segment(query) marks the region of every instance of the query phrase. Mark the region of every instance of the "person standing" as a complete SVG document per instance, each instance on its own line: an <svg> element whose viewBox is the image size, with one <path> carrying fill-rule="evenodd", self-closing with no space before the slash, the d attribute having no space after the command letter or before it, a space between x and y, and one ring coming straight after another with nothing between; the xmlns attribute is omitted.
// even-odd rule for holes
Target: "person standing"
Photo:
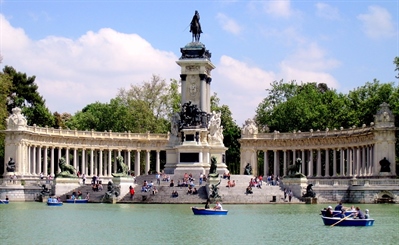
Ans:
<svg viewBox="0 0 399 245"><path fill-rule="evenodd" d="M157 184L160 185L160 174L158 171L156 175Z"/></svg>
<svg viewBox="0 0 399 245"><path fill-rule="evenodd" d="M291 190L290 189L288 193L289 201L290 202L291 202L293 194Z"/></svg>
<svg viewBox="0 0 399 245"><path fill-rule="evenodd" d="M131 200L133 200L135 192L134 188L131 186L129 187L130 191L129 190L131 197L130 196Z"/></svg>
<svg viewBox="0 0 399 245"><path fill-rule="evenodd" d="M85 185L86 177L86 175L84 173L82 176L83 185Z"/></svg>

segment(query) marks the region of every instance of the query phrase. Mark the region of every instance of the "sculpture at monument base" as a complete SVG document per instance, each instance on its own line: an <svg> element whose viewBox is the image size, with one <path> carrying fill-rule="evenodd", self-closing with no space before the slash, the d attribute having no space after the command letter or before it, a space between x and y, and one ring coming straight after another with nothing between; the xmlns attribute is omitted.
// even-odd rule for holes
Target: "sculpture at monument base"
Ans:
<svg viewBox="0 0 399 245"><path fill-rule="evenodd" d="M217 172L217 161L216 157L212 156L214 157L211 157L211 164L208 176L210 177L208 178L218 178L219 174Z"/></svg>
<svg viewBox="0 0 399 245"><path fill-rule="evenodd" d="M59 165L61 172L56 175L57 178L61 177L68 178L77 178L76 170L72 165L66 164L66 161L62 156L59 160Z"/></svg>
<svg viewBox="0 0 399 245"><path fill-rule="evenodd" d="M252 167L249 162L248 164L247 162L247 164L244 170L244 175L252 175Z"/></svg>
<svg viewBox="0 0 399 245"><path fill-rule="evenodd" d="M7 169L6 167L7 172L15 172L15 167L16 169L15 163L13 159L14 158L10 158L9 162L7 164Z"/></svg>
<svg viewBox="0 0 399 245"><path fill-rule="evenodd" d="M379 163L381 167L380 172L391 172L390 165L390 163L386 158L385 156Z"/></svg>
<svg viewBox="0 0 399 245"><path fill-rule="evenodd" d="M116 159L117 163L117 169L116 173L112 173L112 176L115 177L124 177L128 176L128 169L127 165L123 162L123 158L122 156L118 156Z"/></svg>
<svg viewBox="0 0 399 245"><path fill-rule="evenodd" d="M314 192L312 188L313 184L309 184L306 189L306 191L303 195L303 197L309 197L314 198L316 197L316 193Z"/></svg>
<svg viewBox="0 0 399 245"><path fill-rule="evenodd" d="M216 184L211 184L211 189L210 187L211 193L209 196L212 198L218 198L222 197L218 194L218 188L219 190L218 186L219 186L221 182L220 181Z"/></svg>
<svg viewBox="0 0 399 245"><path fill-rule="evenodd" d="M302 162L301 158L297 158L297 159L294 164L288 166L288 173L287 177L290 178L302 178L307 177L301 173L301 170Z"/></svg>
<svg viewBox="0 0 399 245"><path fill-rule="evenodd" d="M120 186L117 186L112 183L112 181L109 181L107 185L107 191L104 196L104 201L106 202L115 203L114 200L116 198L120 195Z"/></svg>

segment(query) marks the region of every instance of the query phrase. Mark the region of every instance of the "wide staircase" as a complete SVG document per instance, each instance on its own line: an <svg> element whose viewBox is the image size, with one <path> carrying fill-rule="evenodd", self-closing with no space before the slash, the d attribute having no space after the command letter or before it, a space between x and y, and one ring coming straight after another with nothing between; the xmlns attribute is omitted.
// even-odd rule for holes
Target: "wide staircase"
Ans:
<svg viewBox="0 0 399 245"><path fill-rule="evenodd" d="M94 191L92 190L92 186L89 184L84 184L86 185L82 185L79 187L66 193L65 194L60 196L61 201L65 201L67 198L71 196L73 192L76 192L81 191L82 193L82 198L85 198L87 194L88 192L90 197L89 199L89 202L94 203L101 203L106 192L107 186L108 185L102 186L104 187L103 190L99 191Z"/></svg>
<svg viewBox="0 0 399 245"><path fill-rule="evenodd" d="M261 187L262 188L252 187L253 194L246 194L246 188L248 187L250 180L255 176L243 175L230 175L230 181L235 180L235 187L227 187L228 179L221 179L221 184L217 187L219 187L219 195L221 196L223 203L231 203L242 204L249 203L254 204L277 203L289 203L288 199L288 195L285 201L284 198L284 193L280 186L275 186L269 185L264 180ZM299 199L293 196L290 203L302 203Z"/></svg>
<svg viewBox="0 0 399 245"><path fill-rule="evenodd" d="M205 182L200 186L197 179L195 182L196 186L194 187L198 190L198 194L193 195L191 194L187 194L188 187L176 187L178 180L172 175L169 176L173 179L175 183L175 187L170 187L170 182L165 181L161 181L160 185L157 184L156 177L155 175L144 175L136 177L135 181L136 185L134 189L135 189L135 194L132 200L131 196L128 192L118 203L190 203L197 204L206 202L207 195L206 193ZM142 192L141 188L145 180L150 184L151 180L158 191L154 196L151 190L147 192ZM172 192L177 191L179 197L172 197Z"/></svg>
<svg viewBox="0 0 399 245"><path fill-rule="evenodd" d="M160 185L157 184L155 175L145 175L136 177L135 184L136 182L135 193L133 199L130 198L130 194L128 192L118 203L182 203L205 204L207 196L205 184L204 182L200 187L197 178L195 182L198 193L195 195L187 194L187 187L169 187L170 182L161 181ZM231 175L230 179L232 182L234 179L236 183L235 187L226 187L228 179L221 179L218 192L221 197L222 202L228 204L228 203L243 204L249 203L254 204L277 203L290 203L287 197L284 201L284 193L280 186L271 186L264 181L261 188L252 187L253 194L246 194L246 189L250 181L253 176L239 175ZM154 196L151 191L147 192L141 192L141 187L145 180L150 184L151 180L158 191ZM298 198L292 197L291 203L302 203ZM172 191L177 191L179 195L178 197L172 197ZM177 181L172 174L170 179L173 179L176 185Z"/></svg>

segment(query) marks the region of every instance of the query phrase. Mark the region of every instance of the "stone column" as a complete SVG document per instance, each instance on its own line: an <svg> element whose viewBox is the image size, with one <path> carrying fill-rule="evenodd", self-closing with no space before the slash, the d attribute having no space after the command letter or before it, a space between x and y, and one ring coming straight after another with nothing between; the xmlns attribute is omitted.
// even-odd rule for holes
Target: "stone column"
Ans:
<svg viewBox="0 0 399 245"><path fill-rule="evenodd" d="M269 174L269 161L268 157L267 150L264 150L264 176L268 176Z"/></svg>
<svg viewBox="0 0 399 245"><path fill-rule="evenodd" d="M82 151L81 155L82 154L81 162L82 174L83 174L87 175L86 166L85 162L86 160L85 156L86 154L85 148L83 148Z"/></svg>
<svg viewBox="0 0 399 245"><path fill-rule="evenodd" d="M353 165L352 167L353 162L352 149L350 148L347 149L348 155L347 159L348 169L348 176L353 176Z"/></svg>
<svg viewBox="0 0 399 245"><path fill-rule="evenodd" d="M102 178L103 174L103 150L101 149L99 149L99 176L101 176Z"/></svg>
<svg viewBox="0 0 399 245"><path fill-rule="evenodd" d="M43 172L45 178L48 174L48 146L45 146L44 149L44 155Z"/></svg>
<svg viewBox="0 0 399 245"><path fill-rule="evenodd" d="M66 155L65 153L66 157L66 163L67 165L71 165L70 161L69 152L70 154L70 149L68 148L66 148Z"/></svg>
<svg viewBox="0 0 399 245"><path fill-rule="evenodd" d="M111 176L112 172L112 149L109 149L108 154L108 160L107 165L108 163L108 176Z"/></svg>
<svg viewBox="0 0 399 245"><path fill-rule="evenodd" d="M317 166L316 177L321 177L321 171L322 173L321 168L321 149L317 149Z"/></svg>
<svg viewBox="0 0 399 245"><path fill-rule="evenodd" d="M127 160L128 170L131 170L131 153L130 149L128 150L127 151Z"/></svg>
<svg viewBox="0 0 399 245"><path fill-rule="evenodd" d="M55 174L54 163L54 148L56 147L52 146L51 149L51 155L50 170L50 174L53 178Z"/></svg>
<svg viewBox="0 0 399 245"><path fill-rule="evenodd" d="M94 148L90 149L90 176L94 176L95 172L94 174L94 149L92 149Z"/></svg>
<svg viewBox="0 0 399 245"><path fill-rule="evenodd" d="M287 174L287 154L286 150L283 150L283 176L286 176Z"/></svg>
<svg viewBox="0 0 399 245"><path fill-rule="evenodd" d="M308 169L308 175L306 176L310 177L313 177L314 172L313 169L313 149L309 149L309 159L308 166L309 164Z"/></svg>
<svg viewBox="0 0 399 245"><path fill-rule="evenodd" d="M325 149L325 172L324 176L326 177L330 177L329 164L329 149L327 149L329 148Z"/></svg>
<svg viewBox="0 0 399 245"><path fill-rule="evenodd" d="M361 165L360 167L361 161L360 150L360 146L356 148L356 174L355 172L356 176L362 176L361 169Z"/></svg>
<svg viewBox="0 0 399 245"><path fill-rule="evenodd" d="M274 176L276 177L278 176L277 167L278 160L277 157L277 150L273 150L274 156L274 164L273 168L274 166L273 173L274 171Z"/></svg>
<svg viewBox="0 0 399 245"><path fill-rule="evenodd" d="M140 151L142 150L137 150L136 152L135 167L135 176L140 176Z"/></svg>
<svg viewBox="0 0 399 245"><path fill-rule="evenodd" d="M57 168L57 172L58 174L61 170L59 164L59 162L62 156L62 149L60 146L58 149L58 153Z"/></svg>
<svg viewBox="0 0 399 245"><path fill-rule="evenodd" d="M156 153L156 172L159 173L160 173L160 150L157 150Z"/></svg>
<svg viewBox="0 0 399 245"><path fill-rule="evenodd" d="M73 167L78 171L79 170L80 172L80 169L77 168L77 150L75 147L73 150Z"/></svg>
<svg viewBox="0 0 399 245"><path fill-rule="evenodd" d="M149 174L148 173L150 170L150 151L148 150L146 150L146 159L145 170L145 174Z"/></svg>
<svg viewBox="0 0 399 245"><path fill-rule="evenodd" d="M336 154L338 149L333 149L333 177L336 177L337 175L337 161Z"/></svg>
<svg viewBox="0 0 399 245"><path fill-rule="evenodd" d="M38 146L38 153L37 158L38 168L38 172L35 174L39 174L42 173L42 159L41 161L42 155L42 150L41 146Z"/></svg>
<svg viewBox="0 0 399 245"><path fill-rule="evenodd" d="M30 144L28 147L28 165L27 174L31 175L29 174L33 173L31 172L32 156L32 147Z"/></svg>
<svg viewBox="0 0 399 245"><path fill-rule="evenodd" d="M305 166L305 161L306 163L305 156L305 149L301 149L302 164L301 169L302 174L306 175Z"/></svg>
<svg viewBox="0 0 399 245"><path fill-rule="evenodd" d="M361 170L360 175L363 176L367 176L367 171L366 156L367 146L362 146L361 150L362 157Z"/></svg>
<svg viewBox="0 0 399 245"><path fill-rule="evenodd" d="M340 174L341 176L345 176L345 168L344 164L345 160L344 161L345 157L344 154L345 156L344 150L342 147L340 150Z"/></svg>
<svg viewBox="0 0 399 245"><path fill-rule="evenodd" d="M371 147L369 144L366 148L366 156L367 160L365 161L367 161L366 174L367 176L371 176L371 155L370 157L371 150L370 152Z"/></svg>

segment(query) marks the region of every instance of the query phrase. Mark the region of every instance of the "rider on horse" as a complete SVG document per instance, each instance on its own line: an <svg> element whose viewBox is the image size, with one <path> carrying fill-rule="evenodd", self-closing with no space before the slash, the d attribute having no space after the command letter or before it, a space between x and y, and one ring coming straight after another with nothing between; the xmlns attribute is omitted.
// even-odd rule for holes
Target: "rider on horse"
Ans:
<svg viewBox="0 0 399 245"><path fill-rule="evenodd" d="M200 17L199 12L196 10L194 15L190 24L190 32L192 32L194 38L194 35L197 42L198 42L200 37L200 35L202 32L202 30L200 22L199 23Z"/></svg>

